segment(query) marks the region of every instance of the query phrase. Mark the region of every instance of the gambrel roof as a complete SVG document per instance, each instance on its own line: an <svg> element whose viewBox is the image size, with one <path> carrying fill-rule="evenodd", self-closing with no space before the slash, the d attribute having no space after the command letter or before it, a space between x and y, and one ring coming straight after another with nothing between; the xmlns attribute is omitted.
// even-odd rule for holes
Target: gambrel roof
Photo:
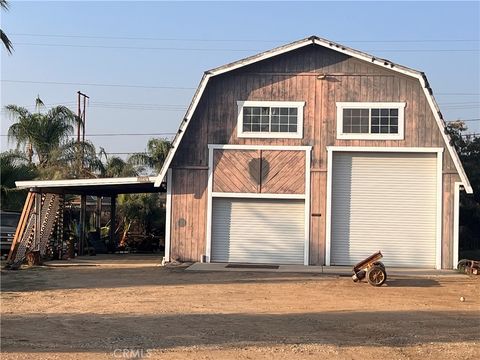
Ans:
<svg viewBox="0 0 480 360"><path fill-rule="evenodd" d="M339 44L316 36L312 36L246 58L241 60L206 71L203 76L177 132L168 155L156 180L155 186L159 186L165 177L175 153L178 148L197 106L210 78L251 64L283 54L312 44L321 46L347 55L418 79L424 92L446 146L458 172L463 185L467 193L474 193L457 153L451 144L449 136L445 133L445 123L437 103L433 95L433 92L424 73L392 62Z"/></svg>

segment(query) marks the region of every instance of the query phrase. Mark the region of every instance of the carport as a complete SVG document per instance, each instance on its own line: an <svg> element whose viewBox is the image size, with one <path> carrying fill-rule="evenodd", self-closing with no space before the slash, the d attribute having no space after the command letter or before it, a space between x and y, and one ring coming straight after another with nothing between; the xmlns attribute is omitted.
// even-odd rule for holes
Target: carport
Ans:
<svg viewBox="0 0 480 360"><path fill-rule="evenodd" d="M116 199L119 194L146 193L166 193L166 184L162 183L160 187L153 186L157 177L143 176L136 177L116 178L81 179L61 180L16 181L17 189L28 189L29 193L14 237L11 250L8 259L12 262L23 260L27 252L33 249L40 250L41 256L56 221L62 216L57 215L63 212L61 202L65 195L80 195L79 246L77 250L79 255L83 254L86 234L86 202L87 196L110 197L110 230L109 234L110 242L114 241L116 221Z"/></svg>

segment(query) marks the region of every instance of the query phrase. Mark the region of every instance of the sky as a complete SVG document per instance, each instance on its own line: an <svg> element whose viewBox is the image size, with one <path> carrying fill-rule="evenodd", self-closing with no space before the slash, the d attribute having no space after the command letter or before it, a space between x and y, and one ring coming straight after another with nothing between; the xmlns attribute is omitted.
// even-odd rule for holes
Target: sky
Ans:
<svg viewBox="0 0 480 360"><path fill-rule="evenodd" d="M1 105L14 104L27 107L32 111L37 94L48 107L62 104L76 111L77 91L81 91L90 97L86 113L86 135L97 147L102 146L109 153L125 157L128 153L145 151L147 139L154 137L173 137L204 71L307 36L316 35L425 72L446 120L467 119L470 133L480 131L480 103L480 2L252 2L192 2L82 1L28 2L10 1L10 11L1 13L1 29L9 35L15 48L12 56L1 48ZM14 147L5 135L13 120L1 110L1 151Z"/></svg>

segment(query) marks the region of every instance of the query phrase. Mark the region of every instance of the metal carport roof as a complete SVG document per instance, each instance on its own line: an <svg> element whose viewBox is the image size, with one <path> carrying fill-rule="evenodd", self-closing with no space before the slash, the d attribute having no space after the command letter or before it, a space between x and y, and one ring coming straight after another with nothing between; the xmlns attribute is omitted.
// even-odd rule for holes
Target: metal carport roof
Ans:
<svg viewBox="0 0 480 360"><path fill-rule="evenodd" d="M53 180L15 181L18 189L29 189L46 193L53 193L102 196L113 196L118 194L139 193L151 193L166 192L166 187L164 183L159 187L155 187L154 183L157 177L142 176L136 177L112 178L85 179Z"/></svg>

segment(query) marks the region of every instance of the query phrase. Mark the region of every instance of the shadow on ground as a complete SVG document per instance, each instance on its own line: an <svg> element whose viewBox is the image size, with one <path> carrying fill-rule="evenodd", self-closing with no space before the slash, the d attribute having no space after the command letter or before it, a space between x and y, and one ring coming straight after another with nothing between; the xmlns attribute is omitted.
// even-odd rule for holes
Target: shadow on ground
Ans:
<svg viewBox="0 0 480 360"><path fill-rule="evenodd" d="M423 344L478 341L479 328L478 313L454 311L394 311L390 312L340 312L281 314L244 314L240 313L224 314L208 314L148 315L132 316L117 314L65 314L20 316L4 315L2 319L2 335L3 351L9 352L18 350L36 352L49 351L54 346L55 352L66 352L74 349L85 352L106 351L120 347L126 348L168 349L173 347L212 346L255 346L278 344L321 344L341 346L395 346L400 347ZM21 334L16 330L38 326L39 330ZM94 336L100 332L104 335L102 337Z"/></svg>
<svg viewBox="0 0 480 360"><path fill-rule="evenodd" d="M253 283L258 284L262 283L315 282L327 279L337 278L341 281L349 281L344 277L326 274L290 273L260 272L207 272L185 271L181 269L172 269L159 267L123 268L79 266L80 267L56 268L40 267L16 271L10 271L2 270L1 275L1 290L7 292L42 291L50 290L112 288L117 288L143 286L165 286L215 284L240 284ZM437 279L427 278L404 277L406 278L388 278L386 285L390 287L430 287L441 286ZM357 286L369 286L364 283L358 283Z"/></svg>

